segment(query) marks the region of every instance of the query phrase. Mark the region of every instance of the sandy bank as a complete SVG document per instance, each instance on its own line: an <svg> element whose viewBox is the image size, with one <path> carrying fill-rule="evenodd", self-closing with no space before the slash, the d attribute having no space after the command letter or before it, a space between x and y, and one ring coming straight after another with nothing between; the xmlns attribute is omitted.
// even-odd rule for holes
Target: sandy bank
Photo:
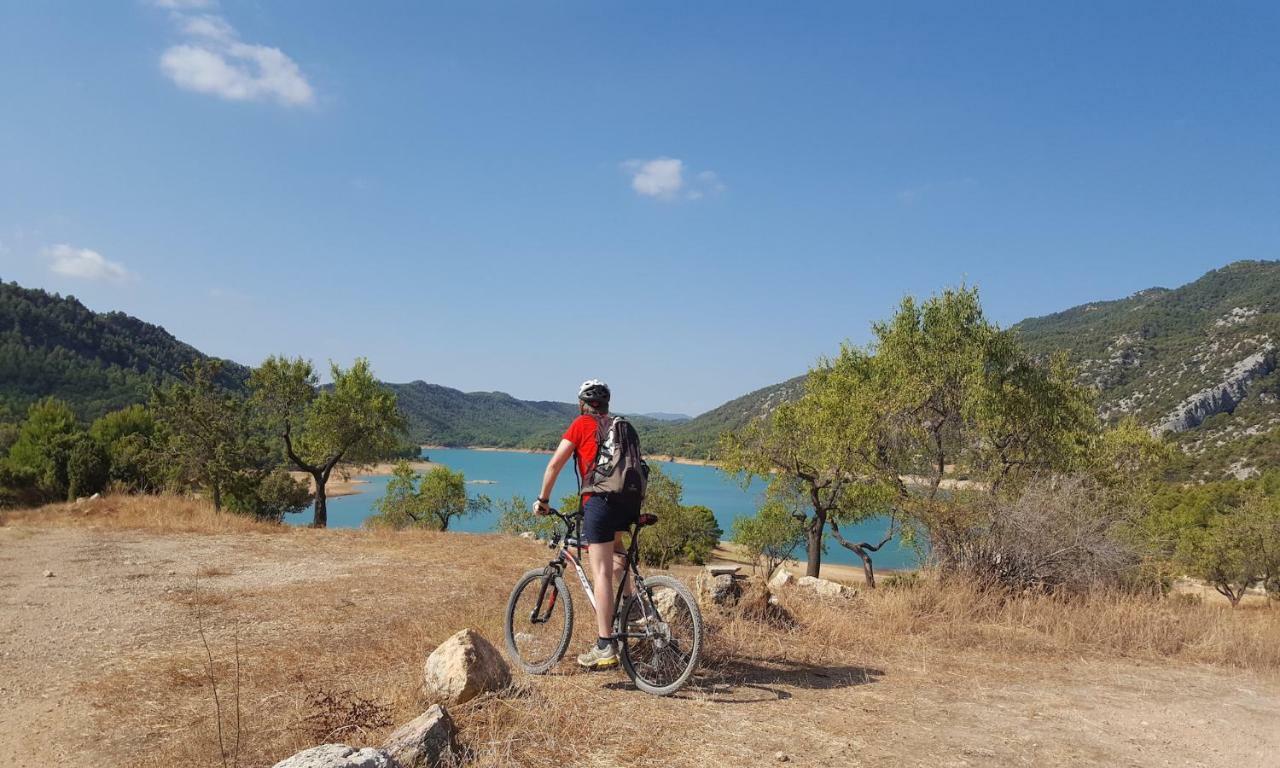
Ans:
<svg viewBox="0 0 1280 768"><path fill-rule="evenodd" d="M361 493L368 481L360 478L376 476L388 476L393 474L395 463L387 461L364 466L340 467L336 469L326 486L326 497L331 498ZM413 461L409 463L415 472L424 473L439 464L427 461ZM310 474L298 471L293 471L289 474L298 480L307 481L314 492L314 481Z"/></svg>

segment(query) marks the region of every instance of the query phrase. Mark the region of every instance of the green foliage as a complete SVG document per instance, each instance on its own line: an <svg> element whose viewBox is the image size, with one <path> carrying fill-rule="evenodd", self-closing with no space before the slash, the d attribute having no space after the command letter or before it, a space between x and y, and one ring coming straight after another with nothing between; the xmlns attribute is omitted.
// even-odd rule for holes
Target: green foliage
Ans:
<svg viewBox="0 0 1280 768"><path fill-rule="evenodd" d="M464 475L442 466L434 466L424 475L415 472L406 460L396 464L384 495L374 503L377 513L367 521L370 526L379 526L399 529L413 527L445 531L453 519L491 509L492 501L483 495L472 498L467 497Z"/></svg>
<svg viewBox="0 0 1280 768"><path fill-rule="evenodd" d="M223 389L217 385L220 364L216 362L196 362L185 371L186 378L156 391L151 405L161 436L158 458L166 469L166 483L177 488L202 487L209 490L215 507L221 509L224 492L258 482L274 465L274 457L260 425L244 396Z"/></svg>
<svg viewBox="0 0 1280 768"><path fill-rule="evenodd" d="M67 500L69 485L67 462L71 449L80 433L74 414L66 404L52 397L47 397L32 404L27 411L27 417L19 429L17 439L10 448L6 461L4 484L31 504Z"/></svg>
<svg viewBox="0 0 1280 768"><path fill-rule="evenodd" d="M154 441L158 432L153 414L142 405L135 405L103 415L90 426L89 433L106 451L109 467L109 482L113 488L129 491L154 491L163 486L163 478L158 466Z"/></svg>
<svg viewBox="0 0 1280 768"><path fill-rule="evenodd" d="M64 400L81 419L90 420L107 412L146 401L153 386L164 386L180 377L183 367L208 358L160 328L121 313L93 313L74 298L0 282L0 408L9 407L17 414L45 395ZM220 388L243 391L247 369L227 361L220 369L216 382Z"/></svg>
<svg viewBox="0 0 1280 768"><path fill-rule="evenodd" d="M559 522L555 517L537 515L532 510L529 500L517 494L508 500L499 500L494 504L498 514L498 531L514 535L532 531L540 538L548 538L556 529Z"/></svg>
<svg viewBox="0 0 1280 768"><path fill-rule="evenodd" d="M805 529L802 520L781 501L771 500L761 507L754 516L738 518L733 522L732 541L742 547L755 564L763 564L766 576L772 573L781 562L791 557L795 550L805 542Z"/></svg>
<svg viewBox="0 0 1280 768"><path fill-rule="evenodd" d="M68 450L66 475L68 488L67 495L68 500L73 500L78 497L89 496L104 490L109 479L110 461L107 452L97 440L84 432L75 437Z"/></svg>
<svg viewBox="0 0 1280 768"><path fill-rule="evenodd" d="M315 481L315 526L326 525L325 487L333 468L340 462L359 464L386 456L397 448L404 425L394 393L376 381L366 359L360 358L347 370L331 364L332 386L317 389L317 377L310 361L272 356L251 374L250 386L256 411L281 443L285 455L300 470L310 473Z"/></svg>
<svg viewBox="0 0 1280 768"><path fill-rule="evenodd" d="M242 482L234 483L228 492L228 508L237 513L251 515L261 520L280 523L286 514L297 513L311 504L312 496L308 484L294 479L287 471L277 468L261 476L245 475L241 477Z"/></svg>
<svg viewBox="0 0 1280 768"><path fill-rule="evenodd" d="M722 535L712 511L704 506L686 506L682 504L683 487L679 481L655 467L650 472L642 513L656 514L659 520L655 525L645 528L641 538L640 555L645 564L663 568L674 562L705 563Z"/></svg>
<svg viewBox="0 0 1280 768"><path fill-rule="evenodd" d="M1260 489L1249 494L1233 513L1214 516L1197 541L1190 539L1181 550L1183 561L1194 575L1202 578L1229 599L1233 607L1238 605L1248 587L1261 583L1270 594L1275 594L1280 583L1280 498L1265 495Z"/></svg>

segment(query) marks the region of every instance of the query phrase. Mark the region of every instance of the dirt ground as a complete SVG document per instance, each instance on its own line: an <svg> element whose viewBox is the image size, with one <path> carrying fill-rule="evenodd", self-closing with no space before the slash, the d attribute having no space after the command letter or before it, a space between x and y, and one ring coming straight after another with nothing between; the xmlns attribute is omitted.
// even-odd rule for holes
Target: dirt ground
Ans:
<svg viewBox="0 0 1280 768"><path fill-rule="evenodd" d="M363 532L292 531L287 534L170 534L21 524L0 527L0 766L65 766L217 765L211 696L202 676L205 655L197 626L205 626L227 704L232 643L241 649L246 711L272 713L246 723L243 766L266 766L309 743L310 736L285 725L302 718L300 687L322 683L387 693L397 721L416 713L412 685L427 651L467 620L497 642L501 606L516 574L545 560L546 550L530 542L447 534L417 537L406 543ZM1158 660L1053 659L919 647L907 653L838 666L813 666L779 656L734 659L673 699L657 700L631 689L621 672L555 675L525 680L526 699L483 704L498 714L462 713L464 725L534 705L539 696L571 701L596 725L555 746L566 765L757 765L779 763L804 766L1274 766L1280 763L1280 686L1275 676ZM520 747L480 735L473 745L483 764L525 764ZM505 552L501 568L477 553L487 549ZM375 743L388 729L376 729L353 740Z"/></svg>

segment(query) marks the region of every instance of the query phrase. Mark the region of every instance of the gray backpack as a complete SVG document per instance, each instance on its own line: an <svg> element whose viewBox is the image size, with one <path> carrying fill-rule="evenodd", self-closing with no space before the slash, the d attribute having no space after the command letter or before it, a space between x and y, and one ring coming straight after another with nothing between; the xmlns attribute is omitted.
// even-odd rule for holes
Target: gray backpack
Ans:
<svg viewBox="0 0 1280 768"><path fill-rule="evenodd" d="M638 434L629 421L622 416L596 416L597 426L597 455L593 465L586 474L581 489L581 493L625 495L643 499L645 493L649 469L641 455Z"/></svg>

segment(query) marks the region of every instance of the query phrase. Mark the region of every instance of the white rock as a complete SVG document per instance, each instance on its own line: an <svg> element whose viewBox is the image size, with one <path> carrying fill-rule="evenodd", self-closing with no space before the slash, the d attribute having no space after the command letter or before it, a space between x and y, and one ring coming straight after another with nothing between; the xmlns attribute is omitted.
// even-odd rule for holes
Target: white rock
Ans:
<svg viewBox="0 0 1280 768"><path fill-rule="evenodd" d="M423 667L424 687L428 694L439 697L449 704L463 703L482 693L502 689L509 685L511 680L509 666L493 645L473 629L464 629L447 639L430 654Z"/></svg>
<svg viewBox="0 0 1280 768"><path fill-rule="evenodd" d="M780 566L774 573L768 582L768 588L771 590L777 590L794 583L794 577L789 571Z"/></svg>
<svg viewBox="0 0 1280 768"><path fill-rule="evenodd" d="M819 595L830 597L855 597L858 591L833 581L809 576L802 576L796 582L799 587L811 589Z"/></svg>
<svg viewBox="0 0 1280 768"><path fill-rule="evenodd" d="M342 744L326 744L302 751L275 764L272 768L396 768L394 763L382 752L371 748L358 749Z"/></svg>
<svg viewBox="0 0 1280 768"><path fill-rule="evenodd" d="M395 731L381 747L402 768L433 768L449 758L455 751L455 725L445 709L439 705L434 705L421 715Z"/></svg>
<svg viewBox="0 0 1280 768"><path fill-rule="evenodd" d="M50 570L47 570L43 571L43 577L47 578L51 578L54 577L54 573Z"/></svg>
<svg viewBox="0 0 1280 768"><path fill-rule="evenodd" d="M520 538L527 539L537 539L537 533L530 531L526 531L519 534Z"/></svg>

